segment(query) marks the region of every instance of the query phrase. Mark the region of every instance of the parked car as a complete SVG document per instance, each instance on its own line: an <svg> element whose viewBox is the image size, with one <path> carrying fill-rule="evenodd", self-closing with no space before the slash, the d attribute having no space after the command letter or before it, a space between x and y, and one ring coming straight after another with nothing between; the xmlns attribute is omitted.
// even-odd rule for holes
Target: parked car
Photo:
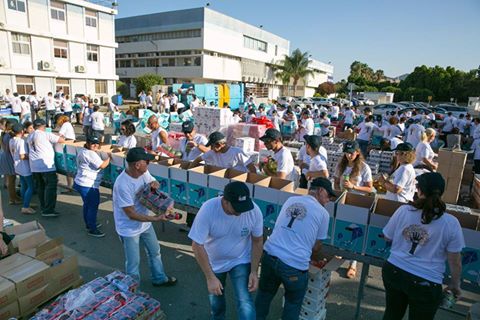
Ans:
<svg viewBox="0 0 480 320"><path fill-rule="evenodd" d="M376 106L373 107L373 114L375 114L384 115L388 110L388 112L395 111L399 111L405 108L403 105L394 103L389 103L391 104L380 104Z"/></svg>
<svg viewBox="0 0 480 320"><path fill-rule="evenodd" d="M444 120L442 119L446 116L447 112L446 110L440 107L433 107L431 108L434 113L435 113L436 119L437 120Z"/></svg>
<svg viewBox="0 0 480 320"><path fill-rule="evenodd" d="M451 112L453 116L457 118L462 114L466 115L468 113L468 109L466 107L462 107L455 104L439 104L434 107L439 108L441 108L445 110L446 110L447 114L449 112Z"/></svg>
<svg viewBox="0 0 480 320"><path fill-rule="evenodd" d="M328 98L316 97L312 97L314 98L311 98L312 103L314 103L318 106L323 105L325 106L330 105L334 102L336 102L332 99Z"/></svg>
<svg viewBox="0 0 480 320"><path fill-rule="evenodd" d="M288 104L292 103L290 102L295 98L288 96L282 96L277 98L277 102L282 105Z"/></svg>

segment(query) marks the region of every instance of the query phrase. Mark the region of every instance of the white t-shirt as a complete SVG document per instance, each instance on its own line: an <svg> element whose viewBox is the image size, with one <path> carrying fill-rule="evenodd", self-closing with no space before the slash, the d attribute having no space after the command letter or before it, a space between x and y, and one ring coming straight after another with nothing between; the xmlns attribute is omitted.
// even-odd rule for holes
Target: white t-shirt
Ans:
<svg viewBox="0 0 480 320"><path fill-rule="evenodd" d="M99 188L100 183L103 175L101 172L100 166L102 165L103 161L97 152L83 148L77 152L77 156L76 160L77 164L77 172L75 178L75 183L80 186L85 187L95 188Z"/></svg>
<svg viewBox="0 0 480 320"><path fill-rule="evenodd" d="M474 152L474 160L480 160L480 139L476 139L472 144L472 146L471 147Z"/></svg>
<svg viewBox="0 0 480 320"><path fill-rule="evenodd" d="M30 169L29 160L21 160L20 157L21 154L28 155L28 150L26 142L23 138L17 137L13 137L9 142L10 152L12 156L14 161L14 165L15 173L21 176L29 176L32 174Z"/></svg>
<svg viewBox="0 0 480 320"><path fill-rule="evenodd" d="M290 151L286 147L282 147L280 150L275 153L274 152L273 159L275 160L277 164L277 172L281 172L287 174L285 179L292 181L293 181L295 177L294 170L294 160L292 155Z"/></svg>
<svg viewBox="0 0 480 320"><path fill-rule="evenodd" d="M358 138L359 140L370 141L370 139L374 129L376 126L374 123L370 122L363 122L359 124L358 128L360 128L359 135L358 133Z"/></svg>
<svg viewBox="0 0 480 320"><path fill-rule="evenodd" d="M306 135L313 135L315 126L314 122L312 118L302 119L302 127L303 127L300 131L299 141L304 141L303 136Z"/></svg>
<svg viewBox="0 0 480 320"><path fill-rule="evenodd" d="M454 124L454 127L458 128L460 133L462 133L462 135L465 131L465 128L467 124L465 119L457 119Z"/></svg>
<svg viewBox="0 0 480 320"><path fill-rule="evenodd" d="M393 215L382 231L387 238L392 240L392 245L388 261L399 268L417 276L441 285L444 276L447 253L460 253L465 246L464 238L459 221L452 215L445 213L438 219L428 224L422 224L421 219L422 211L415 208L409 205L402 205Z"/></svg>
<svg viewBox="0 0 480 320"><path fill-rule="evenodd" d="M128 149L135 148L137 143L136 139L134 135L127 136L123 135L122 134L119 138L118 142L116 143L117 145Z"/></svg>
<svg viewBox="0 0 480 320"><path fill-rule="evenodd" d="M449 132L453 130L454 124L456 120L457 119L452 116L446 116L443 121L443 125L444 125L442 129L443 132Z"/></svg>
<svg viewBox="0 0 480 320"><path fill-rule="evenodd" d="M75 140L76 138L76 137L73 126L72 125L70 122L65 122L61 127L59 133L59 135L63 136L66 139Z"/></svg>
<svg viewBox="0 0 480 320"><path fill-rule="evenodd" d="M130 219L123 210L123 208L133 206L137 214L145 215L149 215L148 209L140 203L136 196L137 192L147 184L148 184L155 180L148 171L137 179L133 178L123 171L117 178L114 184L113 191L113 208L116 232L121 236L126 237L134 237L144 232L151 227L151 222L141 222Z"/></svg>
<svg viewBox="0 0 480 320"><path fill-rule="evenodd" d="M402 165L392 174L391 179L393 180L393 184L399 186L404 190L397 194L387 191L386 195L386 199L407 203L410 201L413 201L416 186L415 185L416 173L411 163Z"/></svg>
<svg viewBox="0 0 480 320"><path fill-rule="evenodd" d="M263 219L261 211L255 203L253 210L245 212L238 216L226 214L221 204L222 198L216 197L205 202L197 213L188 237L197 243L204 246L208 256L213 272L218 273L226 272L238 265L250 263L251 261L252 237L261 237L263 234Z"/></svg>
<svg viewBox="0 0 480 320"><path fill-rule="evenodd" d="M233 169L245 172L247 171L247 167L252 161L249 156L244 153L243 150L237 147L231 147L224 153L218 153L212 150L209 151L200 156L204 160L206 164L223 168L233 168Z"/></svg>
<svg viewBox="0 0 480 320"><path fill-rule="evenodd" d="M27 114L31 114L30 105L27 101L23 101L22 103L21 101L21 115L22 117Z"/></svg>
<svg viewBox="0 0 480 320"><path fill-rule="evenodd" d="M92 109L87 106L85 106L83 110L83 119L82 123L84 127L87 126L91 126L92 124L92 122L91 117L93 113L93 109Z"/></svg>
<svg viewBox="0 0 480 320"><path fill-rule="evenodd" d="M415 166L423 164L423 158L427 158L429 160L433 160L435 154L432 149L429 143L427 142L421 142L417 145L416 150L416 159L414 165Z"/></svg>
<svg viewBox="0 0 480 320"><path fill-rule="evenodd" d="M355 185L356 186L364 186L368 183L373 181L371 169L365 162L362 162L362 166L361 166L359 174L355 177L351 176L351 174L353 167L347 166L342 174L339 173L337 169L335 173L336 178L342 178L347 175L349 175L350 177L349 181Z"/></svg>
<svg viewBox="0 0 480 320"><path fill-rule="evenodd" d="M322 156L322 155L319 154L314 157L310 159L309 168L307 172L316 172L321 171L328 170L326 160L325 162Z"/></svg>
<svg viewBox="0 0 480 320"><path fill-rule="evenodd" d="M403 131L402 130L400 127L400 125L396 124L398 125L390 125L389 132L389 139L392 139L397 136L401 135Z"/></svg>
<svg viewBox="0 0 480 320"><path fill-rule="evenodd" d="M95 130L103 131L105 128L104 120L104 116L102 112L98 111L91 113L91 121L92 129Z"/></svg>
<svg viewBox="0 0 480 320"><path fill-rule="evenodd" d="M340 108L339 107L335 105L336 106L332 106L331 111L332 109L331 113L331 117L334 118L338 118L340 110Z"/></svg>
<svg viewBox="0 0 480 320"><path fill-rule="evenodd" d="M422 134L425 130L425 129L422 125L418 124L413 124L409 127L408 131L407 142L411 144L415 148L420 143Z"/></svg>
<svg viewBox="0 0 480 320"><path fill-rule="evenodd" d="M348 110L346 110L344 116L345 116L344 121L345 124L353 124L353 122L355 117L355 113L350 109Z"/></svg>
<svg viewBox="0 0 480 320"><path fill-rule="evenodd" d="M30 167L32 172L47 172L56 171L55 161L54 160L55 156L54 149L52 145L53 144L57 143L60 137L54 134L46 132L40 130L36 130L28 136L27 142L29 150L29 159Z"/></svg>
<svg viewBox="0 0 480 320"><path fill-rule="evenodd" d="M160 133L162 132L166 132L166 130L161 127L160 127L154 131L152 131L151 136L152 150L155 151L163 144Z"/></svg>
<svg viewBox="0 0 480 320"><path fill-rule="evenodd" d="M329 127L331 124L330 120L327 116L327 118L323 119L323 121L321 121L321 134L322 136L328 134L329 132Z"/></svg>
<svg viewBox="0 0 480 320"><path fill-rule="evenodd" d="M399 144L405 142L402 139L395 137L391 139L390 140L390 147L392 150L396 148L398 145Z"/></svg>
<svg viewBox="0 0 480 320"><path fill-rule="evenodd" d="M56 109L55 102L54 98L48 96L44 98L45 107L47 111L52 111Z"/></svg>
<svg viewBox="0 0 480 320"><path fill-rule="evenodd" d="M187 142L188 142L186 138L182 138L180 142L180 150L182 153L182 160L187 161L192 161L202 154L203 154L198 147L196 147L192 149L188 153L186 152ZM193 139L193 140L196 144L200 144L205 145L208 143L208 139L204 136L199 134L196 134Z"/></svg>
<svg viewBox="0 0 480 320"><path fill-rule="evenodd" d="M12 114L13 113L21 113L22 109L22 105L21 107L22 102L20 98L18 97L13 97L11 101Z"/></svg>
<svg viewBox="0 0 480 320"><path fill-rule="evenodd" d="M278 258L284 263L299 270L308 270L313 247L316 241L326 239L328 230L329 220L329 214L321 204L311 195L291 197L284 203L277 219L272 233L266 242L264 248L267 253Z"/></svg>
<svg viewBox="0 0 480 320"><path fill-rule="evenodd" d="M72 102L70 100L64 99L62 103L64 113L65 112L71 112L73 111L72 106Z"/></svg>

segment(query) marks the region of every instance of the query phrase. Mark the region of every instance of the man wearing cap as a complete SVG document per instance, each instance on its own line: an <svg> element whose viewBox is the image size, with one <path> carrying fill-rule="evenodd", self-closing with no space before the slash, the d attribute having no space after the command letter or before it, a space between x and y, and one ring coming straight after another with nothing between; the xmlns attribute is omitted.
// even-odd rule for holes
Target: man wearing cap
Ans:
<svg viewBox="0 0 480 320"><path fill-rule="evenodd" d="M159 184L148 171L148 162L154 159L154 155L148 153L142 148L136 147L129 150L126 157L127 167L118 177L115 182L113 189L113 208L116 231L119 235L124 248L126 273L139 279L140 253L139 243L141 242L147 251L152 277L152 284L155 286L171 286L176 284L177 280L173 277L169 277L165 273L161 257L160 248L157 237L151 222L155 222L165 220L165 215L158 215L154 216L150 215L148 209L142 205L136 195L139 190L148 184L154 189L159 189Z"/></svg>
<svg viewBox="0 0 480 320"><path fill-rule="evenodd" d="M225 319L225 292L226 278L228 274L234 288L238 319L247 320L256 320L254 304L250 293L256 291L258 287L258 268L263 246L263 221L262 214L257 205L252 202L249 189L244 182L234 181L225 186L223 196L211 199L204 203L197 214L189 234L196 259L206 278L211 308L211 320Z"/></svg>
<svg viewBox="0 0 480 320"><path fill-rule="evenodd" d="M204 153L211 149L205 146L208 142L208 139L204 135L197 134L192 121L185 121L182 125L182 130L186 137L180 140L180 150L182 153L182 160L187 161L192 161Z"/></svg>
<svg viewBox="0 0 480 320"><path fill-rule="evenodd" d="M321 247L321 240L326 239L329 221L329 215L323 206L329 202L330 197L335 196L330 181L325 178L317 178L311 181L308 195L290 197L283 205L275 224L272 234L265 243L259 287L255 303L257 314L257 320L263 320L267 318L271 302L281 283L285 290L285 301L283 310L282 319L294 320L299 318L300 311L308 284L308 272L310 260L317 260Z"/></svg>
<svg viewBox="0 0 480 320"><path fill-rule="evenodd" d="M314 133L314 129L315 125L310 111L305 109L302 113L302 119L298 129L298 139L299 141L303 141L303 136L306 135L311 135Z"/></svg>
<svg viewBox="0 0 480 320"><path fill-rule="evenodd" d="M168 135L165 129L162 128L158 122L158 119L156 115L151 115L153 116L150 116L147 122L147 126L151 131L152 129L151 136L151 143L152 153L156 153L157 149L163 144L167 144L168 142Z"/></svg>
<svg viewBox="0 0 480 320"><path fill-rule="evenodd" d="M320 153L320 147L322 143L321 137L317 135L305 135L304 139L306 143L306 151L310 159L309 167L308 170L302 170L302 172L305 176L307 180L312 180L316 178L323 177L328 178L329 174L327 164L323 157Z"/></svg>
<svg viewBox="0 0 480 320"><path fill-rule="evenodd" d="M57 185L58 181L56 172L55 159L55 153L52 144L62 143L66 140L64 138L48 132L45 132L46 122L44 119L36 119L33 124L35 131L28 136L27 142L29 149L29 162L34 181L36 185L36 189L39 199L41 209L43 217L55 217L59 215L55 210L57 195Z"/></svg>
<svg viewBox="0 0 480 320"><path fill-rule="evenodd" d="M277 165L277 169L274 173L268 166L263 166L263 171L269 176L273 176L292 181L294 181L296 177L295 172L293 156L289 150L283 146L281 132L275 129L271 128L265 131L265 135L260 138L264 143L266 148L274 152L273 158Z"/></svg>
<svg viewBox="0 0 480 320"><path fill-rule="evenodd" d="M192 162L191 167L194 167L198 165L203 161L208 165L224 168L232 168L244 172L249 171L255 173L256 169L250 157L243 152L240 148L227 145L225 136L220 132L217 131L210 134L207 143L204 147L210 147L212 149L199 156Z"/></svg>

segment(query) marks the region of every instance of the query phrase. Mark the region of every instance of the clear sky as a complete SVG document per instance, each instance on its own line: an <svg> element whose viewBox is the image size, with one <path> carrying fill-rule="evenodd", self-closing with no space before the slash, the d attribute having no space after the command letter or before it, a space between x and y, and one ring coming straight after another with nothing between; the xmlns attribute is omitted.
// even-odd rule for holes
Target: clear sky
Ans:
<svg viewBox="0 0 480 320"><path fill-rule="evenodd" d="M326 63L331 61L335 68L334 77L336 82L348 76L350 64L357 59L364 62L374 69L384 69L386 76L398 76L412 71L415 66L424 64L428 66L438 65L444 67L449 65L462 70L476 69L480 63L480 0L292 0L207 0L119 0L119 17L123 17L204 6L209 1L210 8L253 25L263 25L264 29L290 40L291 51L298 47L303 51L308 51L314 58Z"/></svg>

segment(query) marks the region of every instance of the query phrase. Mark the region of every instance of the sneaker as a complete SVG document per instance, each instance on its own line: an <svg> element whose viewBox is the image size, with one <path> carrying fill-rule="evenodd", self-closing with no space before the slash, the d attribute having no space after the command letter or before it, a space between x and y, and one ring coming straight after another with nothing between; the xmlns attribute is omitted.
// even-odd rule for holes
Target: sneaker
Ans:
<svg viewBox="0 0 480 320"><path fill-rule="evenodd" d="M97 223L96 226L97 229L103 226L102 223ZM84 228L88 231L89 230L88 227L86 227Z"/></svg>
<svg viewBox="0 0 480 320"><path fill-rule="evenodd" d="M153 283L151 284L155 287L166 287L175 286L177 282L177 279L174 277L168 276L166 281L162 283Z"/></svg>
<svg viewBox="0 0 480 320"><path fill-rule="evenodd" d="M45 217L57 217L61 214L57 212L48 212L46 213L42 213L42 216Z"/></svg>
<svg viewBox="0 0 480 320"><path fill-rule="evenodd" d="M27 214L27 215L31 214L35 214L36 212L33 208L29 207L30 208L22 208L21 211L22 214Z"/></svg>
<svg viewBox="0 0 480 320"><path fill-rule="evenodd" d="M105 233L104 233L98 229L95 230L89 231L88 230L88 235L95 237L100 238L105 236Z"/></svg>

